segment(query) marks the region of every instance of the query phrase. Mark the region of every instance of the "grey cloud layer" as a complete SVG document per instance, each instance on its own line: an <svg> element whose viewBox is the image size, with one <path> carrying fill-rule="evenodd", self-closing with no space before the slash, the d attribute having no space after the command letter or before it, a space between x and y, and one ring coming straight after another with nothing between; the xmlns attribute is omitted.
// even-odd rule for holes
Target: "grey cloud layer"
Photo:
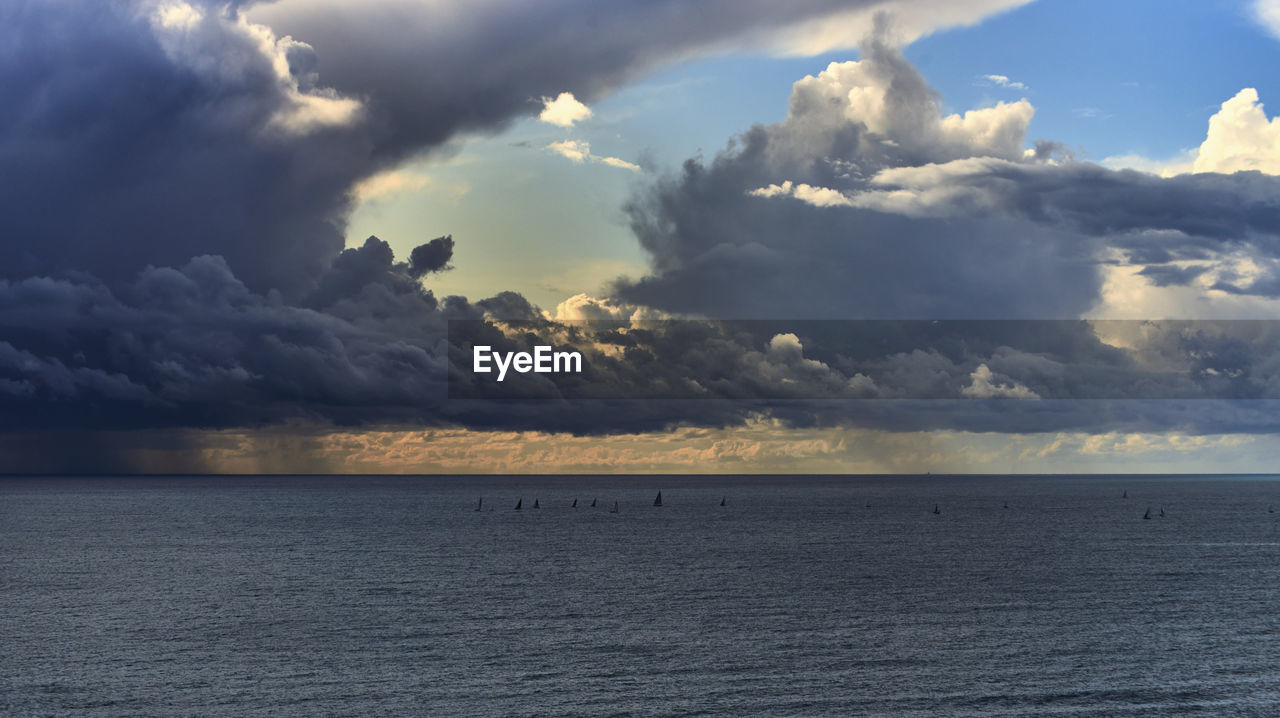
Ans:
<svg viewBox="0 0 1280 718"><path fill-rule="evenodd" d="M883 31L867 41L861 62L835 63L819 75L796 82L787 119L777 124L752 127L709 162L690 159L679 172L634 197L627 208L633 229L652 260L650 275L615 286L617 299L671 311L726 317L860 318L1064 318L1081 316L1101 301L1102 267L1123 258L1157 286L1188 284L1213 268L1225 279L1214 288L1240 294L1280 295L1280 178L1255 172L1185 175L1167 179L1075 161L1059 144L1043 141L1024 151L1032 107L1024 100L944 118L936 95L887 40ZM1240 255L1252 258L1261 272L1245 280L1233 276L1229 267Z"/></svg>
<svg viewBox="0 0 1280 718"><path fill-rule="evenodd" d="M407 2L252 5L252 18L272 21L275 36L214 1L161 17L153 2L88 3L17 0L0 6L0 199L0 430L259 426L283 421L493 427L599 433L654 430L677 424L734 425L762 412L799 426L824 423L1011 431L1142 426L1271 431L1276 423L1254 405L1225 405L1207 415L1165 403L1142 408L981 400L1004 385L1054 397L1052 362L1087 364L1110 351L1084 339L1070 352L1001 350L1017 340L954 352L859 355L857 346L805 341L801 355L788 341L698 333L655 337L616 367L621 381L696 381L737 399L792 380L809 392L849 388L909 398L919 386L970 387L980 363L992 374L953 406L892 400L841 405L800 401L486 402L445 401L445 379L465 366L445 342L447 319L537 318L536 310L514 292L479 301L434 296L422 286L452 261L453 237L440 237L399 259L378 239L344 252L343 225L355 182L469 131L488 131L539 109L538 97L569 90L587 100L656 65L869 2L590 2L433 4L444 17ZM1161 179L1065 161L1051 144L1023 156L1030 104L1019 102L944 119L933 91L882 36L866 44L863 59L798 83L787 122L753 128L708 164L697 160L635 197L627 209L638 239L653 258L651 275L616 287L619 301L702 316L765 318L1078 317L1098 299L1105 253L1122 249L1156 282L1178 284L1199 276L1173 260L1216 256L1232 246L1275 257L1275 179L1255 174ZM1200 374L1248 396L1275 373L1254 348L1213 344ZM1277 285L1264 275L1229 291L1268 293ZM1131 379L1147 369L1100 363ZM496 345L521 345L487 327ZM645 357L682 358L673 369Z"/></svg>
<svg viewBox="0 0 1280 718"><path fill-rule="evenodd" d="M491 130L539 108L538 98L571 89L591 98L654 66L773 26L870 5L867 0L808 0L783 7L775 3L590 2L429 4L404 2L279 4L254 9L278 26L275 31L247 22L236 4L208 0L188 5L137 0L104 3L15 0L0 5L0 164L0 212L7 232L0 248L0 275L12 279L79 269L111 282L127 280L146 265L177 266L202 253L223 256L239 278L256 290L278 289L293 298L307 291L341 249L354 183L419 152L432 151L462 132Z"/></svg>

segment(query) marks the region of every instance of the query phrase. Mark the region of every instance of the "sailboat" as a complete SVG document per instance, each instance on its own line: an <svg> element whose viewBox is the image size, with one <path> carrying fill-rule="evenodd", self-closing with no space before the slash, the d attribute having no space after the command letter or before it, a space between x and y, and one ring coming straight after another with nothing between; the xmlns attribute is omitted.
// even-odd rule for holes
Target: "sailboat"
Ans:
<svg viewBox="0 0 1280 718"><path fill-rule="evenodd" d="M1145 520L1149 520L1152 519L1150 508L1148 507L1143 517L1141 517Z"/></svg>
<svg viewBox="0 0 1280 718"><path fill-rule="evenodd" d="M658 507L662 507L662 496L661 491L659 491L653 503L653 506Z"/></svg>
<svg viewBox="0 0 1280 718"><path fill-rule="evenodd" d="M1127 490L1124 490L1121 497L1127 499Z"/></svg>
<svg viewBox="0 0 1280 718"><path fill-rule="evenodd" d="M475 509L476 513L482 510L483 501L483 497L480 497L477 507Z"/></svg>
<svg viewBox="0 0 1280 718"><path fill-rule="evenodd" d="M593 508L597 507L597 499L595 498L593 498L593 500L591 504L592 509Z"/></svg>
<svg viewBox="0 0 1280 718"><path fill-rule="evenodd" d="M1159 512L1159 516L1163 518L1163 517L1167 516L1163 507L1161 507Z"/></svg>
<svg viewBox="0 0 1280 718"><path fill-rule="evenodd" d="M722 499L720 503L721 508L722 507L726 506L726 498L724 497L722 497Z"/></svg>
<svg viewBox="0 0 1280 718"><path fill-rule="evenodd" d="M533 506L534 509L539 509L540 507L539 500L535 497L535 502Z"/></svg>
<svg viewBox="0 0 1280 718"><path fill-rule="evenodd" d="M932 512L933 514L938 515L941 513L938 504L935 504L935 506Z"/></svg>
<svg viewBox="0 0 1280 718"><path fill-rule="evenodd" d="M575 498L572 503L571 508L577 508L577 499Z"/></svg>
<svg viewBox="0 0 1280 718"><path fill-rule="evenodd" d="M518 502L514 508L514 510L518 511L522 509L522 503L523 499L521 497L518 501Z"/></svg>
<svg viewBox="0 0 1280 718"><path fill-rule="evenodd" d="M610 509L609 513L619 513L619 507L618 502L615 501L615 502L614 506Z"/></svg>

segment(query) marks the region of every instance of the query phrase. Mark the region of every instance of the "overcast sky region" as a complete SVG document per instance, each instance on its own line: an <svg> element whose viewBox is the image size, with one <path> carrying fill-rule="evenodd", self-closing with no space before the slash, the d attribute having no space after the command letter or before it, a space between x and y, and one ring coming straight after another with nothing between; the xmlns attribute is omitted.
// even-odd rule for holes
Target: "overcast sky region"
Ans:
<svg viewBox="0 0 1280 718"><path fill-rule="evenodd" d="M493 0L9 1L0 13L0 472L467 473L546 472L1272 472L1280 462L1280 146L1280 1L922 0ZM538 341L581 347L591 370L579 385L513 382L496 395L469 373L469 347L481 342L517 350Z"/></svg>

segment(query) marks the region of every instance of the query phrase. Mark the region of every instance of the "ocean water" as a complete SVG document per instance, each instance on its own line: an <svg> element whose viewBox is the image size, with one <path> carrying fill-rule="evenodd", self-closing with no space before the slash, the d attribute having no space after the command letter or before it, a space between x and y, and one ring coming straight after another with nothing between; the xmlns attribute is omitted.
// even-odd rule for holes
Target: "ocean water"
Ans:
<svg viewBox="0 0 1280 718"><path fill-rule="evenodd" d="M168 716L322 715L521 716L721 716L1280 715L1280 512L1280 481L1269 477L934 477L920 478L738 477L384 478L0 478L0 713L7 715Z"/></svg>

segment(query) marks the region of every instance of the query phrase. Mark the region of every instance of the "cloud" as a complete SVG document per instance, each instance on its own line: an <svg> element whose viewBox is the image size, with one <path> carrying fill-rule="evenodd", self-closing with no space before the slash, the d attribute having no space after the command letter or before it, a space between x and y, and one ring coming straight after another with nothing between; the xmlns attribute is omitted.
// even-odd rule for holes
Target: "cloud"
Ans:
<svg viewBox="0 0 1280 718"><path fill-rule="evenodd" d="M678 313L740 318L943 318L1008 316L1053 317L1079 316L1095 302L1102 282L1095 261L1101 242L1071 233L1030 213L956 211L941 215L896 209L876 182L882 173L989 162L1032 169L1048 162L1026 157L1025 131L1035 110L1024 100L959 114L943 115L937 94L881 35L868 39L861 61L832 64L819 75L803 78L794 85L786 120L749 129L709 162L691 158L677 175L668 176L634 195L627 208L631 226L654 265L648 277L617 282L613 291L619 300ZM916 191L909 189L894 201L910 202Z"/></svg>
<svg viewBox="0 0 1280 718"><path fill-rule="evenodd" d="M1018 399L1040 399L1039 395L1022 385L1015 383L999 383L994 375L986 364L981 364L971 373L972 383L961 391L963 396L981 399L1001 398Z"/></svg>
<svg viewBox="0 0 1280 718"><path fill-rule="evenodd" d="M565 140L553 142L546 148L560 155L575 162L584 162L590 155L590 148L589 143L576 140Z"/></svg>
<svg viewBox="0 0 1280 718"><path fill-rule="evenodd" d="M562 92L554 99L547 97L542 98L544 108L539 116L540 121L566 128L571 127L577 122L584 120L592 116L592 111L584 104L580 102L570 92Z"/></svg>
<svg viewBox="0 0 1280 718"><path fill-rule="evenodd" d="M452 262L453 237L439 237L400 259L376 236L344 250L343 223L353 202L416 183L395 171L404 159L547 108L532 99L564 91L591 101L664 62L766 41L774 48L824 46L867 17L873 3L750 3L665 1L598 6L574 0L545 9L507 1L454 6L382 0L364 5L286 2L238 9L208 4L18 2L0 6L0 41L13 60L0 66L0 154L6 157L0 200L11 233L0 249L0 427L9 432L259 428L284 425L445 427L619 435L681 427L778 426L1038 432L1073 430L1274 432L1276 412L1262 398L1276 389L1278 347L1266 332L1244 338L1174 330L1154 332L1137 351L1108 345L1086 328L1044 338L1021 326L988 327L966 338L824 334L791 321L816 317L1080 317L1098 302L1103 266L1131 266L1141 278L1175 287L1194 281L1225 293L1280 294L1275 177L1253 172L1161 178L1073 161L1047 143L1028 150L1026 132L1034 110L1026 100L944 116L937 94L902 57L892 39L931 25L880 25L857 63L838 63L795 84L786 120L749 129L725 151L638 190L626 213L652 264L648 277L617 282L610 297L572 297L549 317L510 291L477 301L431 293L423 279ZM535 341L589 340L599 397L549 403L448 399L448 390L467 363L446 329L462 320L476 338L514 350ZM1260 106L1246 96L1212 133L1255 148L1271 131ZM693 324L656 332L635 324L668 315L786 319L755 329ZM913 9L967 23L1013 2L925 3ZM1173 391L1188 402L1078 402L1079 391ZM624 159L594 156L587 142L563 141L580 159L634 170ZM597 317L625 325L598 334L572 322ZM618 387L643 389L653 401L614 401ZM552 382L526 386L530 397L569 390ZM1041 397L1010 410L1000 393ZM875 401L813 401L814 397L881 397ZM85 441L105 461L115 461L108 447ZM727 457L756 449L707 446ZM1228 141L1205 157L1239 154Z"/></svg>
<svg viewBox="0 0 1280 718"><path fill-rule="evenodd" d="M1210 118L1208 135L1200 147L1194 163L1193 172L1232 172L1253 170L1273 175L1280 175L1280 117L1268 120L1255 88L1245 88L1223 104L1217 114Z"/></svg>
<svg viewBox="0 0 1280 718"><path fill-rule="evenodd" d="M537 98L565 93L590 101L659 66L695 55L753 47L800 24L879 4L866 0L806 0L783 7L771 3L699 2L695 13L690 0L614 3L606 10L585 0L543 5L501 0L454 6L400 0L230 3L135 0L98 4L14 0L0 6L0 43L7 51L0 73L0 154L6 158L0 197L8 237L0 247L0 275L12 279L71 271L89 272L110 283L127 282L145 266L180 266L196 255L221 255L239 278L256 291L278 290L293 299L306 295L344 246L344 224L355 198L380 188L377 181L352 192L362 180L382 175L423 152L442 151L463 132L498 130L514 119L545 110ZM972 2L951 17L970 22L1009 3ZM625 160L601 158L616 167L632 168Z"/></svg>
<svg viewBox="0 0 1280 718"><path fill-rule="evenodd" d="M1280 0L1254 0L1252 7L1254 18L1263 28L1276 37L1280 39Z"/></svg>
<svg viewBox="0 0 1280 718"><path fill-rule="evenodd" d="M351 191L353 198L359 202L364 202L422 190L430 185L432 180L429 176L421 173L405 170L391 170L364 179L355 184Z"/></svg>
<svg viewBox="0 0 1280 718"><path fill-rule="evenodd" d="M1243 171L1256 171L1272 175L1280 175L1280 117L1268 119L1258 94L1254 88L1244 88L1229 100L1225 101L1209 121L1206 137L1198 148L1187 150L1177 157L1165 160L1156 160L1133 154L1106 158L1102 164L1114 168L1128 168L1168 177L1189 173L1231 173Z"/></svg>
<svg viewBox="0 0 1280 718"><path fill-rule="evenodd" d="M621 169L625 169L634 172L640 172L642 168L637 164L615 157L610 156L600 157L600 162L609 166Z"/></svg>
<svg viewBox="0 0 1280 718"><path fill-rule="evenodd" d="M797 185L788 180L778 184L772 184L767 187L759 188L749 191L749 195L763 198L782 197L793 197L816 207L847 206L853 206L853 201L838 191L830 188L816 187L802 183Z"/></svg>
<svg viewBox="0 0 1280 718"><path fill-rule="evenodd" d="M1024 83L1011 80L1008 76L996 74L989 74L982 77L986 82L1008 89L1027 90L1028 88Z"/></svg>
<svg viewBox="0 0 1280 718"><path fill-rule="evenodd" d="M634 172L641 172L641 166L616 157L595 155L591 153L590 144L585 141L569 139L551 143L546 147L551 151L575 162L580 163L587 161L604 164L609 166Z"/></svg>
<svg viewBox="0 0 1280 718"><path fill-rule="evenodd" d="M452 257L455 243L451 235L436 238L424 244L414 248L410 254L408 271L410 275L416 278L431 273L440 272L451 268L448 263Z"/></svg>

